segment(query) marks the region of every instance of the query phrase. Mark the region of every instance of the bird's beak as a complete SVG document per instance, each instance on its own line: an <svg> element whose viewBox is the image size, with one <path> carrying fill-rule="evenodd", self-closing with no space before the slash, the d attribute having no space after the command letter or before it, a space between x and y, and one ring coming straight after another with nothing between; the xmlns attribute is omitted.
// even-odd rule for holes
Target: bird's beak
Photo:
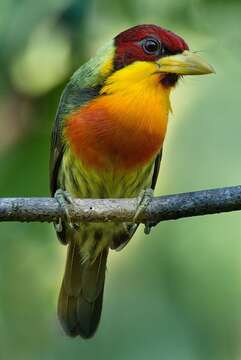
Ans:
<svg viewBox="0 0 241 360"><path fill-rule="evenodd" d="M158 66L158 71L162 73L174 73L180 75L200 75L213 73L215 72L214 68L198 55L190 51L185 50L180 54L169 56L164 57L160 59L156 62Z"/></svg>

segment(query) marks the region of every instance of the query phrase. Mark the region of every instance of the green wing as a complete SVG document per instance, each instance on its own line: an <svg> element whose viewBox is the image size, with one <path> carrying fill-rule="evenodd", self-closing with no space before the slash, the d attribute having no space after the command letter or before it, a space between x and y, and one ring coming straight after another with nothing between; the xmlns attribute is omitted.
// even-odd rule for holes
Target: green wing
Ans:
<svg viewBox="0 0 241 360"><path fill-rule="evenodd" d="M151 187L154 191L156 185L159 173L160 165L162 157L162 149L161 149L155 160L154 169L152 179Z"/></svg>
<svg viewBox="0 0 241 360"><path fill-rule="evenodd" d="M65 145L63 141L63 132L64 120L71 112L87 103L94 98L99 95L100 85L92 88L81 88L74 82L70 82L65 88L61 97L54 124L52 132L51 140L50 157L50 187L52 197L59 186L58 182L58 178L59 170L65 149Z"/></svg>

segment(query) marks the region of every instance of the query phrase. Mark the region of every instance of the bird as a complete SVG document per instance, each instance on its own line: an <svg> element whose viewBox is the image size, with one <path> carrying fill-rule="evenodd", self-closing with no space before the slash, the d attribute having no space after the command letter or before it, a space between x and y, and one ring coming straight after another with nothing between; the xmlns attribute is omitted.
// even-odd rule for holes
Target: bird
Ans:
<svg viewBox="0 0 241 360"><path fill-rule="evenodd" d="M167 128L169 115L171 111L170 94L180 79L186 75L200 75L214 73L214 68L195 52L191 52L186 42L178 35L157 25L144 24L135 26L121 32L98 51L96 55L81 66L72 76L63 91L59 104L52 132L50 158L50 182L51 194L59 202L59 206L63 207L64 215L55 226L58 239L68 247L66 265L58 301L58 316L65 333L72 337L80 336L85 339L91 338L95 333L101 317L107 258L110 249L121 250L133 236L138 226L137 216L131 223L108 222L104 223L72 223L69 208L74 198L120 198L141 197L137 215L143 205L155 188L161 162L163 145Z"/></svg>

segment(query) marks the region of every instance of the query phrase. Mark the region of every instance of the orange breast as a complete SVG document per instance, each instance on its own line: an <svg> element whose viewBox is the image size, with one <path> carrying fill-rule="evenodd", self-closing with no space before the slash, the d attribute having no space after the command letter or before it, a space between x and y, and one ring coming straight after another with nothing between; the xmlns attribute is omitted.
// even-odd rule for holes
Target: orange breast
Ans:
<svg viewBox="0 0 241 360"><path fill-rule="evenodd" d="M162 146L166 131L169 108L169 91L160 84L158 75L140 85L132 87L128 90L106 95L101 95L70 115L66 122L65 136L75 154L85 165L98 169L103 169L113 168L125 170L130 170L145 165L154 158Z"/></svg>

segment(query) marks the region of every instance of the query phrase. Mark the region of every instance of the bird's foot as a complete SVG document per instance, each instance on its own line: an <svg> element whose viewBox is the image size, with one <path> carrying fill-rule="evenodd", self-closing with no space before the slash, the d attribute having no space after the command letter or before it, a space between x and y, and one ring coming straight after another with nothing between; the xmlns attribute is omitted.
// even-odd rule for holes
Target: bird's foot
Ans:
<svg viewBox="0 0 241 360"><path fill-rule="evenodd" d="M54 195L54 197L59 204L62 210L67 222L70 227L70 228L75 229L76 227L76 225L72 223L72 221L69 209L69 205L72 205L73 203L72 197L71 196L68 192L61 189L57 189ZM54 223L55 230L60 233L63 229L62 220L61 216L58 221L58 223Z"/></svg>
<svg viewBox="0 0 241 360"><path fill-rule="evenodd" d="M139 216L143 213L150 203L153 197L153 193L154 193L153 189L149 188L146 189L141 191L140 196L139 194L139 199L136 212L133 219L135 223L139 221L138 220ZM144 224L145 226L144 233L146 234L150 234L151 230L152 227L156 225L154 222L150 222L148 221Z"/></svg>

